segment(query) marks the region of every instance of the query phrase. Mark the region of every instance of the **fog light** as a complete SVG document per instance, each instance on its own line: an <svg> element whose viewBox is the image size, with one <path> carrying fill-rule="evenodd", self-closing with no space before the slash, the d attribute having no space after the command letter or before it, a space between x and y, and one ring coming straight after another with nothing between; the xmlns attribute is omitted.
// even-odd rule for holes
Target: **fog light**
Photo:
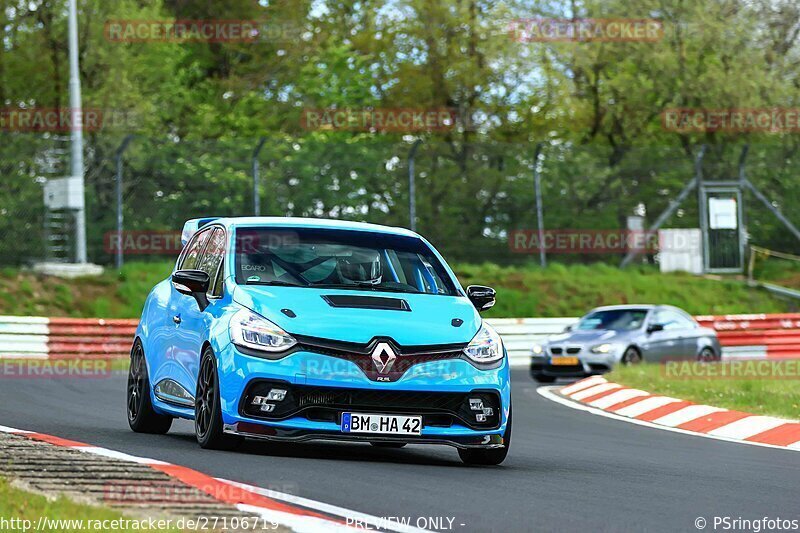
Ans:
<svg viewBox="0 0 800 533"><path fill-rule="evenodd" d="M260 410L263 412L267 412L267 413L271 412L275 409L275 405L273 404L266 404L266 403L261 405Z"/></svg>
<svg viewBox="0 0 800 533"><path fill-rule="evenodd" d="M493 414L493 408L489 407L487 407L482 410L483 414L487 416L492 416Z"/></svg>
<svg viewBox="0 0 800 533"><path fill-rule="evenodd" d="M486 422L487 418L485 414L481 413L478 413L475 415L477 423L478 422Z"/></svg>
<svg viewBox="0 0 800 533"><path fill-rule="evenodd" d="M482 399L470 398L469 401L470 409L474 411L482 411L484 408Z"/></svg>
<svg viewBox="0 0 800 533"><path fill-rule="evenodd" d="M284 400L286 395L287 391L282 389L271 389L268 394L266 399L269 401L277 401L279 402Z"/></svg>
<svg viewBox="0 0 800 533"><path fill-rule="evenodd" d="M252 401L250 405L259 405L263 404L266 400L266 398L262 396L255 396Z"/></svg>

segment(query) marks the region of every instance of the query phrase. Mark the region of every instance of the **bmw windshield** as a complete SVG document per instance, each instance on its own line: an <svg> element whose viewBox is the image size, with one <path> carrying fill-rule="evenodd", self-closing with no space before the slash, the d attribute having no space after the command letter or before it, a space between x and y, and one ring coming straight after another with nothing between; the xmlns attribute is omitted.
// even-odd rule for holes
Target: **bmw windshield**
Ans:
<svg viewBox="0 0 800 533"><path fill-rule="evenodd" d="M574 329L578 330L601 330L624 331L632 331L642 327L647 315L647 309L619 309L615 310L609 310L592 312L581 319Z"/></svg>
<svg viewBox="0 0 800 533"><path fill-rule="evenodd" d="M238 284L271 285L431 294L455 296L459 293L442 263L422 240L414 237L374 232L320 228L241 228L236 230L235 275Z"/></svg>

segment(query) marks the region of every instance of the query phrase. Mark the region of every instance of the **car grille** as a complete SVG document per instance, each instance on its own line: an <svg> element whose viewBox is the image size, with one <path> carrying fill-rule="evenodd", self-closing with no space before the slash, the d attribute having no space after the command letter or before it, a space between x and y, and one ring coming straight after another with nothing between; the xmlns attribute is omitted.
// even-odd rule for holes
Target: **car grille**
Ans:
<svg viewBox="0 0 800 533"><path fill-rule="evenodd" d="M562 355L565 353L571 355L575 355L581 353L581 347L572 346L567 348L559 347L551 347L549 352L553 355Z"/></svg>
<svg viewBox="0 0 800 533"><path fill-rule="evenodd" d="M261 419L278 420L296 416L304 416L312 420L329 421L339 423L342 412L354 412L423 415L423 426L443 426L448 427L454 423L459 423L475 429L492 429L499 426L500 416L500 399L498 393L493 391L475 391L468 393L456 393L359 389L293 385L283 382L257 380L249 385L240 405L240 413L244 416ZM252 397L265 395L273 388L280 388L287 391L286 399L275 403L275 410L269 413L260 412L260 407L251 405ZM476 422L475 411L470 410L469 398L480 398L486 407L491 407L493 412L485 422Z"/></svg>
<svg viewBox="0 0 800 533"><path fill-rule="evenodd" d="M465 344L432 345L426 346L399 346L392 339L384 338L376 338L366 344L354 343L302 336L296 336L299 343L298 349L350 361L354 363L370 380L377 381L395 381L401 377L412 367L418 364L440 361L458 359L462 357ZM379 373L372 359L372 354L375 347L380 341L390 344L397 358L389 371L384 374Z"/></svg>

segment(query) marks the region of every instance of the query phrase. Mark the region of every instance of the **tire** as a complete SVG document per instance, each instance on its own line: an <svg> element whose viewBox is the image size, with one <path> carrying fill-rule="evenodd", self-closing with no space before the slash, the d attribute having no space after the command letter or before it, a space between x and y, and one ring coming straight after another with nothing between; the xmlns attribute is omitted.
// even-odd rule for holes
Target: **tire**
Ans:
<svg viewBox="0 0 800 533"><path fill-rule="evenodd" d="M719 355L710 347L704 347L697 356L697 360L700 362L716 362L721 359Z"/></svg>
<svg viewBox="0 0 800 533"><path fill-rule="evenodd" d="M532 377L536 382L546 384L555 382L556 378L555 376L548 376L541 374L532 374Z"/></svg>
<svg viewBox="0 0 800 533"><path fill-rule="evenodd" d="M158 414L153 408L150 393L150 384L143 346L138 338L132 348L130 365L127 386L127 417L130 428L136 433L161 434L166 434L169 430L174 419L170 416Z"/></svg>
<svg viewBox="0 0 800 533"><path fill-rule="evenodd" d="M387 442L371 441L370 444L375 447L379 448L383 448L398 449L405 447L408 443L396 442Z"/></svg>
<svg viewBox="0 0 800 533"><path fill-rule="evenodd" d="M198 442L202 449L223 450L233 450L243 441L241 437L224 433L219 392L219 382L217 370L216 359L211 348L207 347L203 353L198 374L197 387L195 398L195 433Z"/></svg>
<svg viewBox="0 0 800 533"><path fill-rule="evenodd" d="M458 453L463 463L467 465L484 466L493 466L500 465L506 458L508 454L511 442L512 426L512 415L510 410L506 430L503 436L504 448L494 449L458 449Z"/></svg>
<svg viewBox="0 0 800 533"><path fill-rule="evenodd" d="M632 346L627 348L622 357L620 362L624 365L634 365L639 364L643 362L643 358L641 352L635 347Z"/></svg>

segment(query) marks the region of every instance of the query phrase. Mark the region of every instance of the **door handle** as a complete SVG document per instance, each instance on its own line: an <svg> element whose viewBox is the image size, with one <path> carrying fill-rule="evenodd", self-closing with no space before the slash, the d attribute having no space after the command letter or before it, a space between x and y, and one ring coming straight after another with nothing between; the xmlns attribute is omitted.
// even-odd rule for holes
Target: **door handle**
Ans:
<svg viewBox="0 0 800 533"><path fill-rule="evenodd" d="M175 324L178 325L180 324L182 320L180 316L181 315L175 315L172 319Z"/></svg>

